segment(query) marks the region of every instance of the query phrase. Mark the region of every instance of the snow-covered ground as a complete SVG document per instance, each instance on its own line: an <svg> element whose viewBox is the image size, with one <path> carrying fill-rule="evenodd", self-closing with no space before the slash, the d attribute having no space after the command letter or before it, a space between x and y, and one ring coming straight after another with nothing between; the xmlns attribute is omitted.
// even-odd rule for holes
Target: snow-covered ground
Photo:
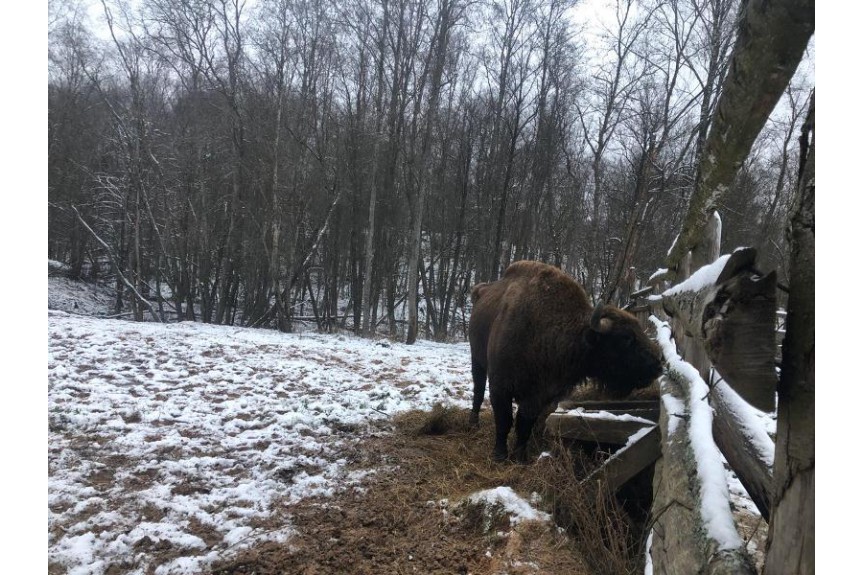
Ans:
<svg viewBox="0 0 862 575"><path fill-rule="evenodd" d="M49 259L48 264L49 276L48 309L65 311L73 314L100 317L109 315L114 304L115 292L106 285L102 283L87 282L70 279L64 275L67 270L67 265Z"/></svg>
<svg viewBox="0 0 862 575"><path fill-rule="evenodd" d="M430 409L436 402L468 407L471 390L467 345L420 342L415 346L330 335L288 335L269 331L185 323L165 325L90 318L48 310L49 510L49 562L65 566L70 574L103 573L113 564L130 573L195 573L224 554L263 539L286 540L291 533L288 519L276 530L268 522L285 504L310 495L326 495L358 481L364 473L347 471L352 447L372 430L373 423L405 409ZM149 549L175 549L174 559L161 565L150 565Z"/></svg>
<svg viewBox="0 0 862 575"><path fill-rule="evenodd" d="M49 566L73 575L115 573L198 573L217 560L264 540L289 541L292 531L288 506L307 496L327 496L358 483L374 471L351 466L356 445L381 429L380 423L399 411L431 408L436 402L468 408L472 394L468 345L419 342L413 346L341 335L283 334L272 331L190 323L156 324L87 317L104 311L100 288L54 276L49 278L48 357ZM729 473L730 500L738 507L754 508L737 479ZM476 494L477 499L515 500L499 489Z"/></svg>

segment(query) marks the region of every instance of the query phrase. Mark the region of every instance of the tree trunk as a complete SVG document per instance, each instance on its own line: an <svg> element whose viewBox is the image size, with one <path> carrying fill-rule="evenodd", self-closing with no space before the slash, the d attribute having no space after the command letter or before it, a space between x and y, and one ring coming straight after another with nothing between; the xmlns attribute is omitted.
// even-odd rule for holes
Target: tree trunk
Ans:
<svg viewBox="0 0 862 575"><path fill-rule="evenodd" d="M698 244L710 215L717 207L728 190L754 142L797 68L814 30L814 0L750 0L741 19L737 41L731 58L730 69L717 104L717 114L710 131L698 170L695 188L681 232L667 259L666 267L671 270L675 269L685 254Z"/></svg>
<svg viewBox="0 0 862 575"><path fill-rule="evenodd" d="M431 65L430 83L425 125L418 166L418 173L414 196L411 203L411 233L409 238L408 277L408 324L406 344L414 344L418 334L418 309L417 305L419 274L419 259L421 251L421 231L426 199L431 138L437 123L439 100L451 29L456 23L457 16L453 14L454 8L452 0L442 0L434 40L430 49Z"/></svg>

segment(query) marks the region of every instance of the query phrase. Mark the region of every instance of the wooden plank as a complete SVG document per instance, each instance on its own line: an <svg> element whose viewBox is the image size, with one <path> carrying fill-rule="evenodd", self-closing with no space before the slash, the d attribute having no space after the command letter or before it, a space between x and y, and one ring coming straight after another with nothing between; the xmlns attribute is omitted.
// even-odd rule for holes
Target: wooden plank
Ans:
<svg viewBox="0 0 862 575"><path fill-rule="evenodd" d="M615 416L624 416L628 415L647 420L651 422L657 422L659 415L659 407L656 403L656 406L652 408L640 409L612 409L600 410L607 414Z"/></svg>
<svg viewBox="0 0 862 575"><path fill-rule="evenodd" d="M602 411L612 415L619 416L629 415L654 422L658 422L659 412L659 400L631 401L618 402L608 401L576 401L566 400L558 404L557 410L568 411L578 409L583 409L589 412L595 412Z"/></svg>
<svg viewBox="0 0 862 575"><path fill-rule="evenodd" d="M734 391L727 386L725 382L720 382L713 387L709 400L714 410L713 427L713 435L715 442L745 488L765 520L769 523L771 502L771 493L773 477L771 465L765 459L771 461L774 454L774 443L767 437L757 437L760 447L753 442L754 432L748 428L747 422L734 407L736 401L741 401L733 398ZM764 444L767 451L771 448L771 453L763 454ZM765 429L761 434L766 435Z"/></svg>
<svg viewBox="0 0 862 575"><path fill-rule="evenodd" d="M645 427L652 424L652 422L627 419L618 416L604 417L595 417L589 413L567 412L565 413L553 413L548 416L545 426L545 432L564 438L586 441L624 445L633 434Z"/></svg>
<svg viewBox="0 0 862 575"><path fill-rule="evenodd" d="M652 426L647 432L632 443L625 446L616 452L599 468L595 470L582 481L582 483L589 481L603 481L612 491L616 491L624 484L652 464L661 457L661 429L657 426Z"/></svg>
<svg viewBox="0 0 862 575"><path fill-rule="evenodd" d="M569 410L581 408L594 411L630 410L657 409L660 407L660 399L631 400L582 400L566 399L558 403L559 409Z"/></svg>

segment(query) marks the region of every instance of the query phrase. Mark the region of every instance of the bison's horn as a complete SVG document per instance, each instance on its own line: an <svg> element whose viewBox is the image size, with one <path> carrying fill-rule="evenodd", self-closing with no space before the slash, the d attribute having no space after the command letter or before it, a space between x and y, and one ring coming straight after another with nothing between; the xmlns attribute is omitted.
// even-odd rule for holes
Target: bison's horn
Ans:
<svg viewBox="0 0 862 575"><path fill-rule="evenodd" d="M604 302L599 302L594 311L593 309L593 317L590 318L590 327L593 331L602 332L607 331L610 326L610 321L602 320L602 314L605 306Z"/></svg>

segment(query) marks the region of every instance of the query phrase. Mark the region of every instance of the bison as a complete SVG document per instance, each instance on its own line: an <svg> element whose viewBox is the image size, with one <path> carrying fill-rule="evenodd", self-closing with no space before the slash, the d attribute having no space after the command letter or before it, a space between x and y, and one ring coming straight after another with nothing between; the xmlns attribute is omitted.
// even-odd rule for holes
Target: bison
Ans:
<svg viewBox="0 0 862 575"><path fill-rule="evenodd" d="M614 306L600 305L593 309L582 286L559 269L539 262L519 261L509 266L500 280L476 285L471 294L473 305L469 326L469 335L474 393L470 424L478 424L478 416L484 397L487 375L496 430L493 456L498 462L508 458L507 438L513 423L512 402L517 401L515 459L520 462L526 461L526 445L537 418L587 377L595 379L612 397L623 397L634 389L647 386L661 373L662 365L660 348L647 337L634 316Z"/></svg>

